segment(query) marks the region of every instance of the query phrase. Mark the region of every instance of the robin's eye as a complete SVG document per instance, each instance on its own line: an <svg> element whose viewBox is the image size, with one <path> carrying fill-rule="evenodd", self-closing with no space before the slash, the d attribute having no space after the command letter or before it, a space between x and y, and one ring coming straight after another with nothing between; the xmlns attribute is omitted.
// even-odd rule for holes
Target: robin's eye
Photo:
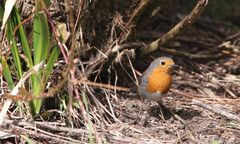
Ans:
<svg viewBox="0 0 240 144"><path fill-rule="evenodd" d="M165 62L163 61L161 61L161 65L165 65Z"/></svg>

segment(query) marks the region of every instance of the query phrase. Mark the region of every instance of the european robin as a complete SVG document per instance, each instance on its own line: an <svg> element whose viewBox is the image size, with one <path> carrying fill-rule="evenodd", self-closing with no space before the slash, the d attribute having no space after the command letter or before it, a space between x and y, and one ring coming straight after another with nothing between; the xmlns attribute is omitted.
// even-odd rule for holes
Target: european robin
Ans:
<svg viewBox="0 0 240 144"><path fill-rule="evenodd" d="M140 84L138 87L138 92L141 97L148 100L153 101L160 101L164 95L166 95L170 88L172 83L173 77L173 71L177 66L174 62L170 57L160 57L156 59L155 59L146 70L142 75L141 79Z"/></svg>

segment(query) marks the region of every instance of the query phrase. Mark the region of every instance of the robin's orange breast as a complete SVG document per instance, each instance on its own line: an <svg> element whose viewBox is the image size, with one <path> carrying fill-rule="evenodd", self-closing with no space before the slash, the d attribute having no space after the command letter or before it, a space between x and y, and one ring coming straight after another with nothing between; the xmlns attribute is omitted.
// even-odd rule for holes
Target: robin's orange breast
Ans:
<svg viewBox="0 0 240 144"><path fill-rule="evenodd" d="M169 90L171 86L172 82L172 76L163 69L160 67L156 67L158 68L153 69L151 73L149 74L147 82L147 88L146 90L151 93L160 92L162 94L166 94Z"/></svg>

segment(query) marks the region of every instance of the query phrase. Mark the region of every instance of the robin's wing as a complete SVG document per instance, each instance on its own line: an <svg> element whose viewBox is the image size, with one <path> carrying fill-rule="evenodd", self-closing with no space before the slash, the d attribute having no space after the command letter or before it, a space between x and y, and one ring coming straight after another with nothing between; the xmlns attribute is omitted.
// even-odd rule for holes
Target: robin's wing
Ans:
<svg viewBox="0 0 240 144"><path fill-rule="evenodd" d="M146 69L139 78L138 80L140 84L141 82L142 84L143 79L146 79L146 76L145 78L147 71Z"/></svg>
<svg viewBox="0 0 240 144"><path fill-rule="evenodd" d="M143 72L141 77L139 79L139 83L142 83L143 81L147 81L147 78L151 73L154 68L157 67L158 63L159 65L159 60L154 60L147 69Z"/></svg>

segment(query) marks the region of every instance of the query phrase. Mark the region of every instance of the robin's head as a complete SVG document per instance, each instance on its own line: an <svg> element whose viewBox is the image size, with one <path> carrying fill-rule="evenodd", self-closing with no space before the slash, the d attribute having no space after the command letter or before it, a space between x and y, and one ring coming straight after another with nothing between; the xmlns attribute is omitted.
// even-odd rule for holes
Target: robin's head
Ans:
<svg viewBox="0 0 240 144"><path fill-rule="evenodd" d="M170 57L160 57L156 59L151 63L150 69L153 70L155 70L159 72L160 73L170 74L170 76L173 72L173 71L177 66L174 62Z"/></svg>

